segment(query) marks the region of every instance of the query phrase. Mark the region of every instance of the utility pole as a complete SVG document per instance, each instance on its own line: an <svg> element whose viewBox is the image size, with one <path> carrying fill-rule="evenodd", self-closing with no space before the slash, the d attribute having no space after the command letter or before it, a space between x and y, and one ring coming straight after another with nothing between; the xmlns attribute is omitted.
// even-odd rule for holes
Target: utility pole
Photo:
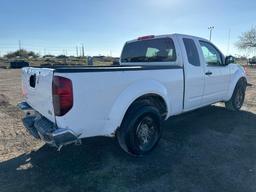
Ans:
<svg viewBox="0 0 256 192"><path fill-rule="evenodd" d="M78 47L76 45L76 55L78 58Z"/></svg>
<svg viewBox="0 0 256 192"><path fill-rule="evenodd" d="M228 36L228 41L227 52L227 56L229 54L230 46L230 39L231 33L231 29L229 29Z"/></svg>
<svg viewBox="0 0 256 192"><path fill-rule="evenodd" d="M216 26L212 26L208 27L208 28L210 32L209 42L210 40L211 42L212 36L212 32L215 27Z"/></svg>
<svg viewBox="0 0 256 192"><path fill-rule="evenodd" d="M82 43L82 57L84 57L84 45Z"/></svg>
<svg viewBox="0 0 256 192"><path fill-rule="evenodd" d="M19 50L21 50L21 40L19 40Z"/></svg>

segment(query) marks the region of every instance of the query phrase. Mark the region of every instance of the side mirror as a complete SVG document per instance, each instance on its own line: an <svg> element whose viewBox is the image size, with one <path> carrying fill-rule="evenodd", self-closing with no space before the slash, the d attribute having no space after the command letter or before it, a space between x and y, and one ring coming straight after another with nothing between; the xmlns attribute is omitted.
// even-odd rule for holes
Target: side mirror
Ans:
<svg viewBox="0 0 256 192"><path fill-rule="evenodd" d="M232 64L230 63L235 63L235 58L232 56L227 56L225 59L225 65Z"/></svg>

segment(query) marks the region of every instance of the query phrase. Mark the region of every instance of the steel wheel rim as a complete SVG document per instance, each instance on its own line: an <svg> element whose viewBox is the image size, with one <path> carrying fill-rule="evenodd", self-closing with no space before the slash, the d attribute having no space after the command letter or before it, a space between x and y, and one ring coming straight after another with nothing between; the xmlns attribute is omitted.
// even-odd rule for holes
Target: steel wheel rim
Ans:
<svg viewBox="0 0 256 192"><path fill-rule="evenodd" d="M142 151L146 151L150 150L154 146L157 141L158 135L158 126L154 119L148 115L141 120L136 129L136 134L138 142L138 146Z"/></svg>
<svg viewBox="0 0 256 192"><path fill-rule="evenodd" d="M242 105L244 98L244 93L242 89L243 88L239 88L236 95L235 100L235 104L237 108L241 108L242 106Z"/></svg>

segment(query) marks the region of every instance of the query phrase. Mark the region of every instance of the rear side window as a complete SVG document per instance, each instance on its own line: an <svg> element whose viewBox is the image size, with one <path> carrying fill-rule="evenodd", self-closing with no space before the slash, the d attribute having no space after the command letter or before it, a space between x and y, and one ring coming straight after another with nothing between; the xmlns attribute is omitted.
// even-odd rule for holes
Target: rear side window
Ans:
<svg viewBox="0 0 256 192"><path fill-rule="evenodd" d="M189 63L195 66L200 66L200 62L199 55L197 48L194 41L192 39L184 38L183 40L185 47L188 60Z"/></svg>
<svg viewBox="0 0 256 192"><path fill-rule="evenodd" d="M134 62L172 62L176 61L176 53L174 44L172 39L170 38L157 38L155 39L145 40L128 43L124 46L123 51L121 57L121 62L125 63Z"/></svg>

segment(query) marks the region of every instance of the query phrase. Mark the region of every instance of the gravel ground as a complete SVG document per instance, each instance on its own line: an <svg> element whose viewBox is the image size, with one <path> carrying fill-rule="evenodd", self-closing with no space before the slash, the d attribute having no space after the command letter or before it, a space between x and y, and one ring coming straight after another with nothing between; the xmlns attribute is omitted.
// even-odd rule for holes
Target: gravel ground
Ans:
<svg viewBox="0 0 256 192"><path fill-rule="evenodd" d="M204 108L169 119L165 124L164 135L155 151L147 156L139 159L130 157L120 150L115 139L101 137L85 139L82 146L66 146L59 152L32 138L25 130L21 122L22 113L14 106L21 100L20 87L20 70L0 70L0 192L11 191L59 191L63 192L74 191L170 191L176 192L187 191L203 192L208 191L244 191L256 191L256 90L255 86L248 88L245 105L241 112L229 112L220 104ZM256 85L256 69L249 69L250 82Z"/></svg>

